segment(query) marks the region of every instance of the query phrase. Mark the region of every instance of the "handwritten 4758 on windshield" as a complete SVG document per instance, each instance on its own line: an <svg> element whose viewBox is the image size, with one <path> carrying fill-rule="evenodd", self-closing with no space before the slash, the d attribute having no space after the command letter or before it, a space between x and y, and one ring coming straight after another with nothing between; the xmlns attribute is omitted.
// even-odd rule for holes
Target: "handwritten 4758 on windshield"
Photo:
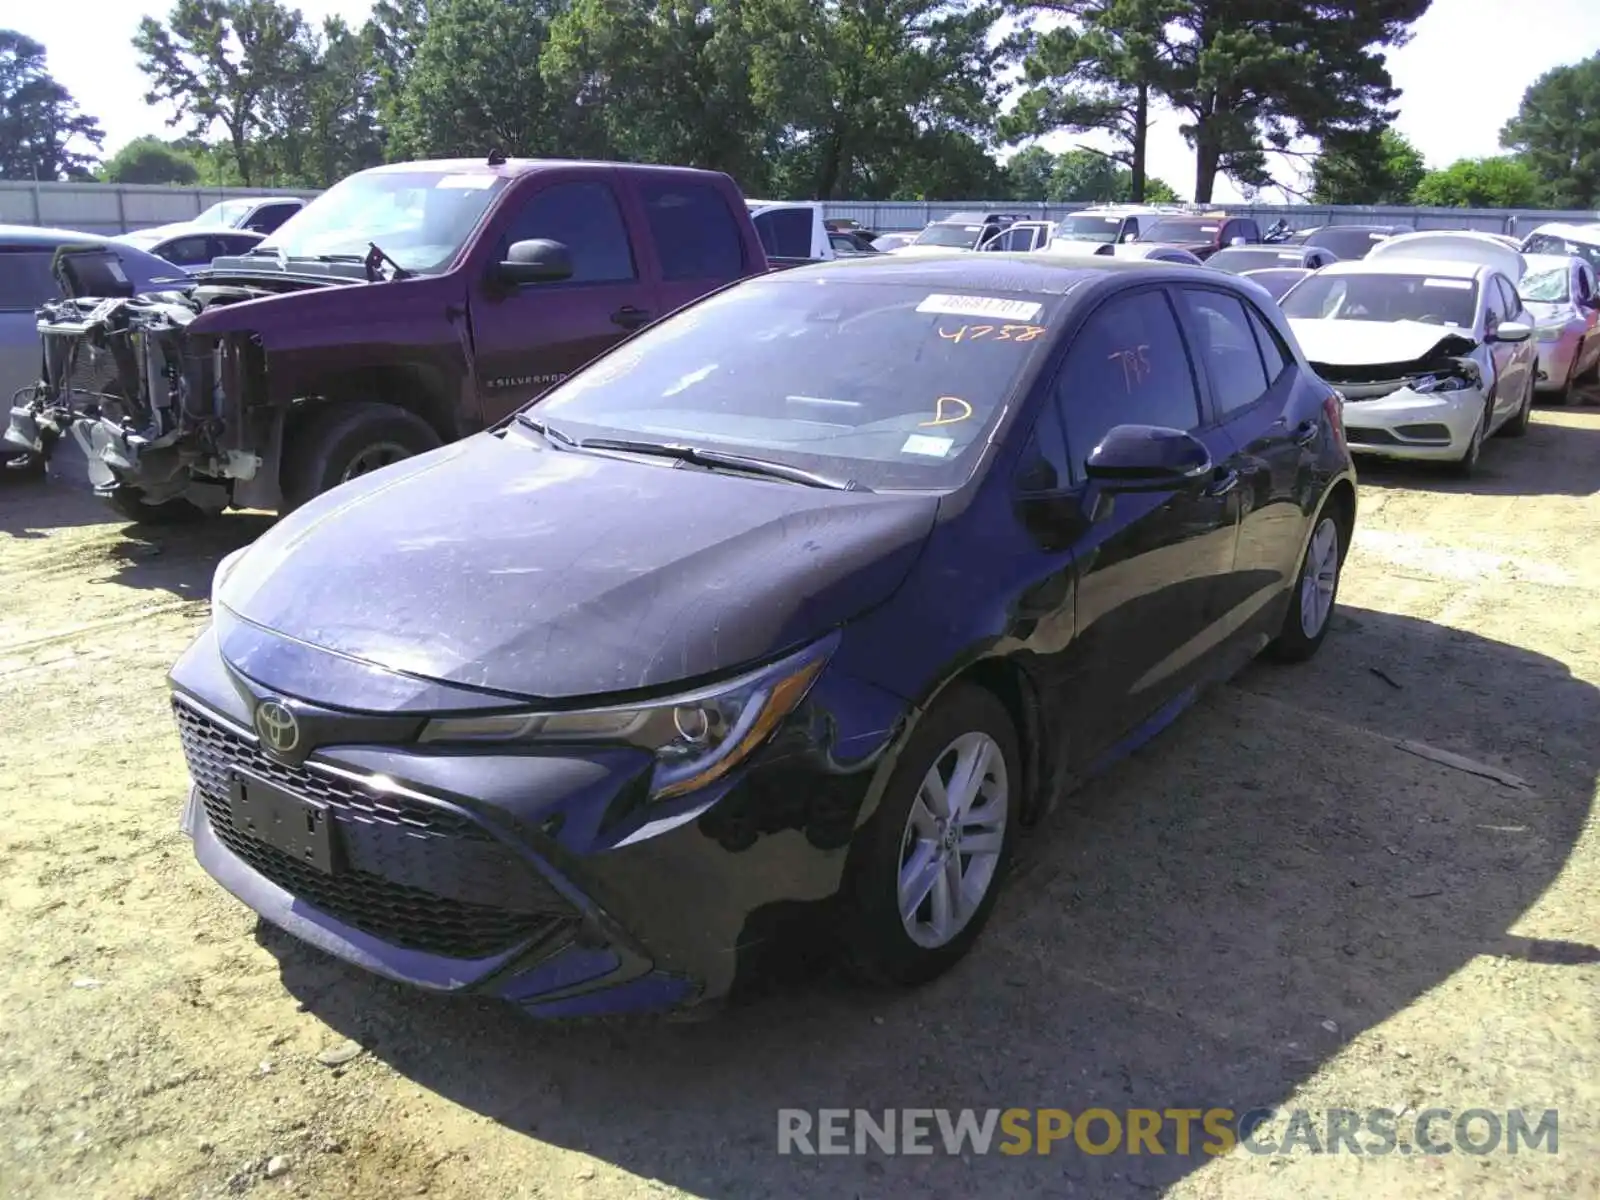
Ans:
<svg viewBox="0 0 1600 1200"><path fill-rule="evenodd" d="M1148 378L1152 370L1147 354L1149 348L1148 344L1141 344L1132 348L1115 351L1107 357L1120 362L1123 372L1125 390L1130 393Z"/></svg>

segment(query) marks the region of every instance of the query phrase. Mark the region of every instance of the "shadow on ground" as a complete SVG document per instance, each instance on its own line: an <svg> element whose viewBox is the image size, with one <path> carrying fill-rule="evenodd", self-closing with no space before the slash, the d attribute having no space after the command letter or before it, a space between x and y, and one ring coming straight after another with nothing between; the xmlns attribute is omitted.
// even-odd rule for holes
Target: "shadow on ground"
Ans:
<svg viewBox="0 0 1600 1200"><path fill-rule="evenodd" d="M53 531L102 525L121 533L100 555L111 570L107 581L137 589L165 591L180 599L207 600L215 565L227 553L256 539L273 523L268 514L231 512L190 524L159 526L128 522L93 494L86 480L81 453L74 442L62 442L44 477L0 471L0 536L8 535L23 541L44 542Z"/></svg>
<svg viewBox="0 0 1600 1200"><path fill-rule="evenodd" d="M1552 658L1415 619L1345 607L1319 659L1302 669L1254 665L1139 754L1072 797L1037 838L971 959L942 980L912 993L858 991L823 974L701 1024L537 1025L491 1003L421 996L353 970L262 927L286 985L313 1013L415 1082L522 1135L605 1159L630 1172L720 1200L795 1195L968 1195L1150 1195L1201 1166L1202 1157L1059 1154L965 1163L957 1156L777 1158L777 1109L836 1107L1232 1107L1276 1106L1351 1038L1403 1009L1479 954L1557 963L1595 962L1594 946L1511 937L1510 928L1560 871L1585 821L1600 760L1600 695ZM1511 770L1531 785L1520 790L1400 751L1397 739L1415 739ZM1393 1097L1351 1097L1351 1105L1388 1105Z"/></svg>
<svg viewBox="0 0 1600 1200"><path fill-rule="evenodd" d="M1528 432L1520 440L1498 435L1485 443L1477 469L1470 479L1455 478L1443 464L1395 461L1361 454L1357 464L1361 487L1412 489L1479 495L1589 495L1600 491L1600 406L1574 404L1536 409Z"/></svg>

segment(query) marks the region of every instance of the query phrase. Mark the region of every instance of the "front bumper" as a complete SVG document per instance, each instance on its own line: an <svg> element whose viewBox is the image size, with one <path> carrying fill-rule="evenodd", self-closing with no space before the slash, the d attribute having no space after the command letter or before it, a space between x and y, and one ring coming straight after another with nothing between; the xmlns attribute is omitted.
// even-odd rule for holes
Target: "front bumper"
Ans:
<svg viewBox="0 0 1600 1200"><path fill-rule="evenodd" d="M636 812L650 758L637 750L590 748L582 753L440 752L410 743L324 746L298 766L269 757L250 728L250 712L208 632L173 669L174 707L193 784L184 820L201 864L221 885L271 923L337 957L389 978L430 990L495 995L542 1017L673 1010L720 997L759 976L800 924L811 928L832 909L854 826L876 775L877 752L848 765L822 749L816 731L838 728L841 709L879 729L855 746L887 745L900 703L874 691L863 709L861 685L822 678L776 739L741 772L674 807ZM328 874L250 836L233 819L229 779L241 771L321 807L335 830L340 869Z"/></svg>
<svg viewBox="0 0 1600 1200"><path fill-rule="evenodd" d="M1347 440L1352 452L1390 458L1432 461L1452 461L1462 458L1483 411L1484 395L1480 389L1468 388L1453 392L1420 394L1406 387L1378 399L1345 402L1344 415Z"/></svg>

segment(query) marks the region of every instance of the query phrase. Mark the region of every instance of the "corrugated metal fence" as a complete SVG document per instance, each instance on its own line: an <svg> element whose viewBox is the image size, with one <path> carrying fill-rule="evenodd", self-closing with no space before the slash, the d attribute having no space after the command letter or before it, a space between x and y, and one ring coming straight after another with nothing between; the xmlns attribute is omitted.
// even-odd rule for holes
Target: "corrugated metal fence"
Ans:
<svg viewBox="0 0 1600 1200"><path fill-rule="evenodd" d="M309 198L317 192L288 189L230 189L84 183L43 183L0 181L0 224L43 225L108 235L191 218L210 205L229 196L296 195ZM1540 223L1562 220L1584 222L1600 220L1600 213L1505 209L1245 205L1221 204L1215 207L1234 213L1255 215L1264 224L1284 216L1295 229L1330 223L1406 225L1421 229L1469 229L1521 235ZM1012 201L916 202L869 202L839 201L823 203L826 216L851 219L874 230L920 230L929 222L959 211L987 210L1028 214L1054 220L1088 205L1026 203Z"/></svg>

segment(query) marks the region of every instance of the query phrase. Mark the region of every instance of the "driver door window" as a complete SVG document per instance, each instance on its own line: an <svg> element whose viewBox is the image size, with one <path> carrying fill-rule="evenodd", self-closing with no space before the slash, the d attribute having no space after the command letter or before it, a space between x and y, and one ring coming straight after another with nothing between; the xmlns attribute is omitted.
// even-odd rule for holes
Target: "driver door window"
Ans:
<svg viewBox="0 0 1600 1200"><path fill-rule="evenodd" d="M1495 284L1499 281L1496 277L1489 280L1483 290L1485 309L1484 329L1486 334L1492 334L1508 317L1508 312L1503 294Z"/></svg>
<svg viewBox="0 0 1600 1200"><path fill-rule="evenodd" d="M600 182L555 183L534 195L513 220L501 245L502 252L514 242L532 239L548 239L565 244L571 254L573 269L570 283L615 283L637 278L632 245L615 195L610 187Z"/></svg>

